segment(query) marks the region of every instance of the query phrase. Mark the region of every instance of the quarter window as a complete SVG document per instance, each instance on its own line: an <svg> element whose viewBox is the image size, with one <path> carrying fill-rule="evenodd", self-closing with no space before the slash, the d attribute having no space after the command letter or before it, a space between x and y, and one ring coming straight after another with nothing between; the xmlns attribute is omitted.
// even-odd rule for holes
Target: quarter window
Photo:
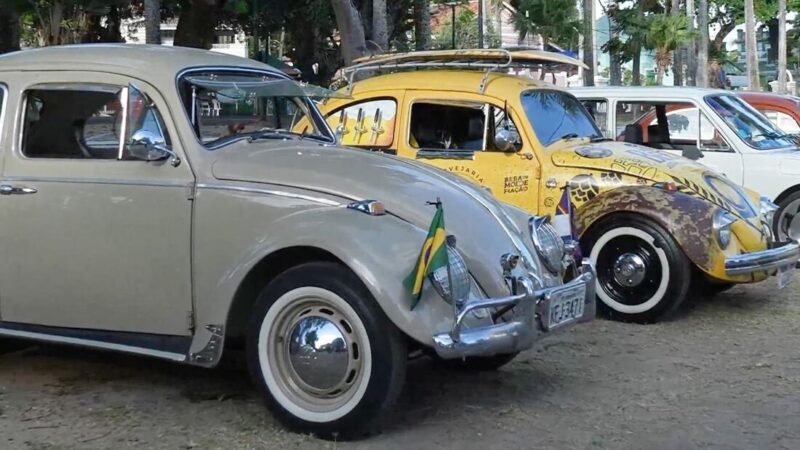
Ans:
<svg viewBox="0 0 800 450"><path fill-rule="evenodd" d="M366 101L335 110L327 116L327 121L343 145L372 148L390 148L394 142L394 135L397 105L396 100L387 98Z"/></svg>

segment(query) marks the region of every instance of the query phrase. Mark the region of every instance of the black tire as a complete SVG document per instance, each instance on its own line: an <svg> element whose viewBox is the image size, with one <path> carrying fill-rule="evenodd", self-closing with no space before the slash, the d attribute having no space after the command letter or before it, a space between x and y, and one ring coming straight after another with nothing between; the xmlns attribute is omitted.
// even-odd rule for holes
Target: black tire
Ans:
<svg viewBox="0 0 800 450"><path fill-rule="evenodd" d="M253 309L247 333L246 351L250 373L267 406L278 420L291 430L301 433L310 433L325 439L347 440L367 436L375 432L382 416L391 409L401 390L405 380L407 353L405 337L386 316L359 278L344 266L329 262L316 262L301 265L288 270L277 277L263 289ZM313 378L317 388L322 384L317 377L329 381L325 376L332 374L343 392L314 393L300 384ZM320 323L336 327L343 338L338 337L309 356L301 354L298 361L292 359L293 353L316 347L318 341L324 339L326 329ZM347 365L343 373L329 368L342 361L327 359L323 364L315 361L346 355ZM304 310L317 301L321 302L320 312L290 312ZM341 315L344 319L322 317L328 313ZM263 352L259 349L284 349L287 356L276 350ZM339 401L346 402L343 406L334 406ZM334 405L323 403L331 398ZM289 342L302 342L294 347ZM310 318L313 322L303 322Z"/></svg>
<svg viewBox="0 0 800 450"><path fill-rule="evenodd" d="M597 269L597 302L599 314L613 320L641 323L652 323L665 319L675 312L687 298L691 281L691 264L670 234L661 226L648 218L635 214L615 214L589 229L581 241Z"/></svg>
<svg viewBox="0 0 800 450"><path fill-rule="evenodd" d="M777 239L784 242L790 238L795 239L800 239L800 231L797 224L800 223L800 218L797 218L800 207L800 191L796 191L780 201L778 205L779 207L775 214L775 220L773 224L773 230ZM794 223L794 228L790 231L791 235L786 234L786 230Z"/></svg>
<svg viewBox="0 0 800 450"><path fill-rule="evenodd" d="M512 353L510 354L499 354L491 356L479 357L471 357L448 360L437 358L443 365L449 369L468 372L477 372L494 371L511 362L519 353Z"/></svg>

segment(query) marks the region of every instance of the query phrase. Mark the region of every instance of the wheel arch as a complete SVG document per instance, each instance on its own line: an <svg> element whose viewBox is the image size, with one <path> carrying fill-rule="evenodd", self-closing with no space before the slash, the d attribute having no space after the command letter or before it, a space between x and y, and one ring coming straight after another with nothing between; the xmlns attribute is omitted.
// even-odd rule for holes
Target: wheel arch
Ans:
<svg viewBox="0 0 800 450"><path fill-rule="evenodd" d="M774 203L778 204L784 200L788 197L797 192L800 192L800 184L797 184L786 189L782 192L774 199Z"/></svg>
<svg viewBox="0 0 800 450"><path fill-rule="evenodd" d="M225 331L225 341L232 346L240 346L245 335L250 313L262 289L278 276L291 268L310 262L335 262L352 271L342 260L329 251L318 247L306 245L296 245L276 250L266 255L252 267L239 284L233 296L226 320Z"/></svg>
<svg viewBox="0 0 800 450"><path fill-rule="evenodd" d="M705 272L712 272L724 257L718 247L712 243L713 237L713 216L717 207L705 200L682 193L665 191L659 188L640 186L629 186L612 190L599 195L586 203L576 210L576 223L578 232L581 237L588 236L600 225L621 215L638 216L653 221L665 230L678 244L681 249L693 264Z"/></svg>

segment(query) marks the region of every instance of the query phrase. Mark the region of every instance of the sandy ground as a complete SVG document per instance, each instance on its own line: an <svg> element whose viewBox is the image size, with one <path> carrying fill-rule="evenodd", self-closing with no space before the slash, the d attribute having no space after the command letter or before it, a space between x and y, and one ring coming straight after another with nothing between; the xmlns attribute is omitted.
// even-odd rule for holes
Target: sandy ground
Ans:
<svg viewBox="0 0 800 450"><path fill-rule="evenodd" d="M498 372L475 374L446 371L425 357L411 362L405 392L382 434L354 443L332 443L283 431L262 406L236 357L215 370L203 370L135 357L68 348L4 342L0 363L0 449L110 449L133 448L173 449L438 448L514 449L519 448L567 449L800 448L800 280L778 292L774 280L758 286L737 287L712 299L698 299L677 319L650 327L601 321L551 336Z"/></svg>

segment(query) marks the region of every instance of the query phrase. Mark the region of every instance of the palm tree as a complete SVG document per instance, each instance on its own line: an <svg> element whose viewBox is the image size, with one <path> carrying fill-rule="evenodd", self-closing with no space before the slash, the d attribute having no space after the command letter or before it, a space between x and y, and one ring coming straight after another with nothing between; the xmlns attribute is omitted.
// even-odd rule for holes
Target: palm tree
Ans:
<svg viewBox="0 0 800 450"><path fill-rule="evenodd" d="M161 0L144 0L145 31L146 41L147 44L161 44L160 28L161 20Z"/></svg>
<svg viewBox="0 0 800 450"><path fill-rule="evenodd" d="M760 90L760 86L758 62L756 39L755 12L754 11L754 0L745 0L745 23L746 27L745 34L745 47L749 90L754 91Z"/></svg>
<svg viewBox="0 0 800 450"><path fill-rule="evenodd" d="M657 73L656 81L659 85L663 83L663 78L667 68L671 65L673 52L681 45L691 39L692 34L689 30L687 18L683 16L673 16L665 14L653 15L649 20L648 32L644 37L644 44L647 49L654 50L656 55Z"/></svg>
<svg viewBox="0 0 800 450"><path fill-rule="evenodd" d="M582 0L583 10L583 61L588 68L583 70L583 84L586 86L594 86L595 57L594 46L594 34L593 30L594 24L594 0Z"/></svg>
<svg viewBox="0 0 800 450"><path fill-rule="evenodd" d="M702 87L708 87L709 83L708 76L708 60L709 38L708 13L708 0L700 0L698 8L698 18L699 44L697 48L697 53L696 62L697 66L696 79L696 85Z"/></svg>
<svg viewBox="0 0 800 450"><path fill-rule="evenodd" d="M779 11L778 52L778 91L782 93L787 91L786 83L787 45L786 14L787 4L786 0L779 0Z"/></svg>
<svg viewBox="0 0 800 450"><path fill-rule="evenodd" d="M530 35L539 35L542 41L542 45L545 50L550 42L564 46L576 47L577 40L581 33L582 26L574 0L520 0L518 10L512 17L512 22L521 40Z"/></svg>

